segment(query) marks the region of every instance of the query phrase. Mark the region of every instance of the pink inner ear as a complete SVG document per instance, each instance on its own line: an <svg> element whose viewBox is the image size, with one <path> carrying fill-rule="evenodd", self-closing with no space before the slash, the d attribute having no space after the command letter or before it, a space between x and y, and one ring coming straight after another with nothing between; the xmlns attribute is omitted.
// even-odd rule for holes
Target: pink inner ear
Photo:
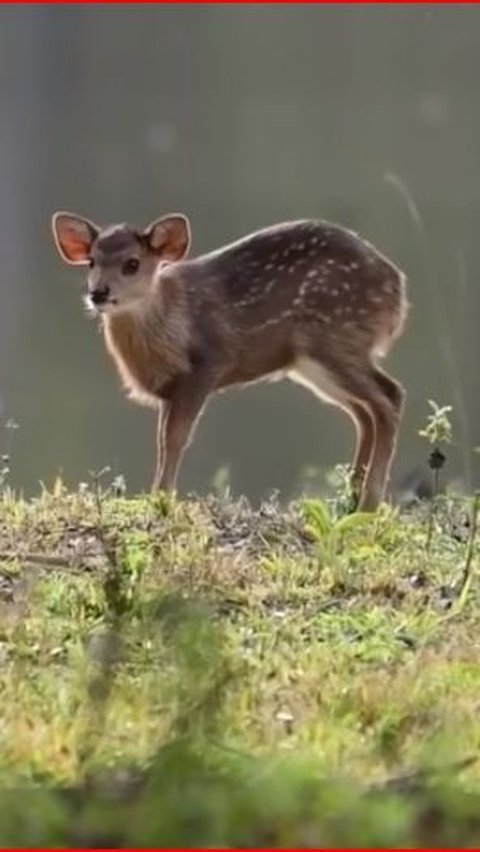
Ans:
<svg viewBox="0 0 480 852"><path fill-rule="evenodd" d="M165 217L152 224L145 232L152 250L169 262L175 261L183 258L188 250L189 241L188 232L184 219L174 216L169 217Z"/></svg>
<svg viewBox="0 0 480 852"><path fill-rule="evenodd" d="M70 225L64 225L59 230L58 236L60 244L66 256L73 261L82 261L87 260L91 245L91 239L83 238L75 227Z"/></svg>
<svg viewBox="0 0 480 852"><path fill-rule="evenodd" d="M153 228L149 236L149 240L150 246L153 251L160 251L164 249L168 242L168 234L163 227L156 227L158 228Z"/></svg>

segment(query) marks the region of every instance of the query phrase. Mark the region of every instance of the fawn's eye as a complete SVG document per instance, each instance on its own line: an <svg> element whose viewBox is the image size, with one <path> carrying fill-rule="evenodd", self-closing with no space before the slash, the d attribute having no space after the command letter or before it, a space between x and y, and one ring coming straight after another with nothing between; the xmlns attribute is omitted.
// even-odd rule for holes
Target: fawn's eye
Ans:
<svg viewBox="0 0 480 852"><path fill-rule="evenodd" d="M140 265L138 258L132 257L125 261L122 267L122 273L126 275L131 275L135 274L138 270Z"/></svg>
<svg viewBox="0 0 480 852"><path fill-rule="evenodd" d="M91 270L94 267L95 263L94 259L90 257L89 259L88 257L88 266Z"/></svg>

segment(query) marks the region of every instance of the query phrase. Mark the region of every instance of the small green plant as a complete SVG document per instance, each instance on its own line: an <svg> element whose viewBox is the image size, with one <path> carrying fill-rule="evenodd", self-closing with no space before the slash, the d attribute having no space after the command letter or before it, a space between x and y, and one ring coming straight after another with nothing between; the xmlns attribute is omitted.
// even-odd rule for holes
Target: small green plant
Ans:
<svg viewBox="0 0 480 852"><path fill-rule="evenodd" d="M213 492L221 498L229 499L231 491L231 471L229 465L223 465L218 468L213 477L211 483L211 488Z"/></svg>
<svg viewBox="0 0 480 852"><path fill-rule="evenodd" d="M311 465L304 467L299 476L299 489L303 495L318 497L325 493L325 481L333 496L327 500L335 515L340 516L354 512L357 506L359 494L355 493L352 482L353 469L351 465L345 464L338 464L325 472L322 468Z"/></svg>
<svg viewBox="0 0 480 852"><path fill-rule="evenodd" d="M439 406L434 400L429 400L428 402L432 412L427 416L427 420L425 426L419 430L419 435L427 439L432 446L437 446L444 443L452 443L453 437L453 431L450 415L452 411L452 405Z"/></svg>
<svg viewBox="0 0 480 852"><path fill-rule="evenodd" d="M427 417L425 426L419 430L419 435L427 440L431 448L428 459L428 464L432 472L433 486L433 492L428 521L426 548L430 550L432 540L435 517L436 502L439 492L439 481L440 473L446 462L446 456L441 447L446 444L451 444L453 440L453 430L450 415L453 408L449 405L439 406L434 400L428 400L431 412Z"/></svg>
<svg viewBox="0 0 480 852"><path fill-rule="evenodd" d="M0 457L0 491L4 491L8 484L11 470L11 460L12 452L13 434L19 427L17 423L12 419L10 417L6 422L4 428L6 433L5 452Z"/></svg>
<svg viewBox="0 0 480 852"><path fill-rule="evenodd" d="M10 472L9 462L10 460L8 454L3 454L0 458L0 491L3 491L8 483L8 480Z"/></svg>
<svg viewBox="0 0 480 852"><path fill-rule="evenodd" d="M475 549L480 509L480 492L476 491L472 499L472 504L469 533L466 550L465 561L458 593L456 598L448 615L444 617L443 621L459 616L463 611L466 605L469 595L473 580L475 563Z"/></svg>
<svg viewBox="0 0 480 852"><path fill-rule="evenodd" d="M333 503L335 511L338 516L349 514L355 511L358 500L358 495L354 493L352 486L352 466L338 463L327 475L327 481L334 491L334 495Z"/></svg>
<svg viewBox="0 0 480 852"><path fill-rule="evenodd" d="M341 550L346 536L360 530L372 529L377 520L375 514L358 512L354 514L347 514L336 518L329 509L326 503L320 500L312 499L304 499L300 505L300 510L305 523L306 532L315 540L321 552L322 560L331 564L335 561L337 555Z"/></svg>

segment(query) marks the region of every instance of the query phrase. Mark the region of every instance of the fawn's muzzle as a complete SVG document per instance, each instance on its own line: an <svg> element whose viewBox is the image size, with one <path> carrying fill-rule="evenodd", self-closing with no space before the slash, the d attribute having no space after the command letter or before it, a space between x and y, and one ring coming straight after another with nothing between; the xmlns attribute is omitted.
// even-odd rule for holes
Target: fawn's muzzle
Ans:
<svg viewBox="0 0 480 852"><path fill-rule="evenodd" d="M91 300L94 305L101 305L105 303L108 299L110 291L109 286L104 286L100 287L97 287L89 291L89 295Z"/></svg>

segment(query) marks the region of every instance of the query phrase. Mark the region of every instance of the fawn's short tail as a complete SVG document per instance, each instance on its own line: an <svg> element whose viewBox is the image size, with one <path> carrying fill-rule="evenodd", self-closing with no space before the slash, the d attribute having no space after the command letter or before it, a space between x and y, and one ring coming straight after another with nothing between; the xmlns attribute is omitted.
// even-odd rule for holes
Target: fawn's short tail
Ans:
<svg viewBox="0 0 480 852"><path fill-rule="evenodd" d="M407 283L406 276L401 271L397 270L393 295L393 301L386 326L382 327L382 331L374 345L373 352L375 357L383 358L387 355L396 339L402 334L410 308L410 304L407 295Z"/></svg>

